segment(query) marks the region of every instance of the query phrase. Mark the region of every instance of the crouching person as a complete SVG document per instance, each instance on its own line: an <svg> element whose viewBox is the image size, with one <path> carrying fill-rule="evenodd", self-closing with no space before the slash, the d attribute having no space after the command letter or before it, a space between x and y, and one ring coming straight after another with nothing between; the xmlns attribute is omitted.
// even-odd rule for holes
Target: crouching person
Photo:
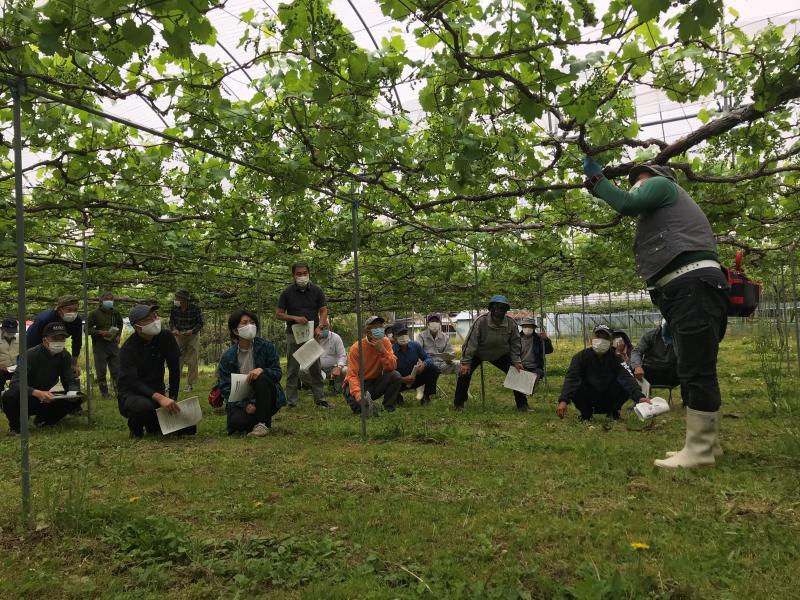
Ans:
<svg viewBox="0 0 800 600"><path fill-rule="evenodd" d="M258 336L259 320L255 314L246 310L238 309L229 316L228 325L234 344L225 351L220 360L218 368L218 388L226 403L228 435L247 432L249 436L262 437L268 435L272 425L272 417L287 401L280 383L282 372L277 351L271 342ZM233 373L246 374L249 388L249 397L230 403Z"/></svg>
<svg viewBox="0 0 800 600"><path fill-rule="evenodd" d="M612 331L605 325L600 325L593 331L592 346L575 354L565 377L557 409L557 415L562 418L566 415L568 404L573 403L579 411L582 420L589 420L597 413L605 414L613 418L619 418L619 411L629 397L635 403L642 401L649 402L632 374L611 349Z"/></svg>
<svg viewBox="0 0 800 600"><path fill-rule="evenodd" d="M76 391L78 388L73 377L71 354L64 349L66 338L70 335L65 325L60 322L51 322L44 327L41 343L27 350L27 369L28 383L27 398L29 415L36 415L36 424L52 426L74 410L76 404L67 398L54 396L49 390L60 380L65 391ZM20 396L19 371L15 371L12 377L10 388L2 396L3 411L8 419L10 431L18 434L20 430Z"/></svg>
<svg viewBox="0 0 800 600"><path fill-rule="evenodd" d="M363 352L362 359L365 391L369 392L371 401L383 397L383 407L389 412L395 411L402 382L397 366L397 359L393 352L391 343L385 336L384 319L378 316L373 316L366 320L365 331L366 335L360 342ZM348 367L345 385L344 395L354 414L360 414L362 393L359 378L359 341L351 346L348 356Z"/></svg>
<svg viewBox="0 0 800 600"><path fill-rule="evenodd" d="M433 361L420 344L410 340L406 325L399 325L394 328L394 343L392 348L397 360L397 370L401 377L401 390L423 387L423 396L420 400L420 404L425 405L430 403L430 397L436 394L439 371L434 365ZM398 400L402 404L402 396L398 396Z"/></svg>
<svg viewBox="0 0 800 600"><path fill-rule="evenodd" d="M134 305L129 314L129 320L134 332L123 345L120 351L120 371L118 391L118 404L121 415L127 417L130 437L135 438L143 437L145 430L149 433L161 433L155 409L163 408L172 415L181 411L177 403L180 378L180 350L171 332L162 329L162 323L157 313L158 305ZM196 433L196 425L176 431L173 435L191 435ZM169 370L169 392L164 385L165 365Z"/></svg>

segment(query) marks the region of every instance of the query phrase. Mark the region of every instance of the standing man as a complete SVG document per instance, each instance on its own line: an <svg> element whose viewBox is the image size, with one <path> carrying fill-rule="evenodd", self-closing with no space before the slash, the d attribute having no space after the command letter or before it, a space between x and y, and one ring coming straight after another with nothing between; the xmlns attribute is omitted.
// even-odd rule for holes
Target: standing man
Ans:
<svg viewBox="0 0 800 600"><path fill-rule="evenodd" d="M135 331L120 348L120 372L118 394L119 413L128 420L130 438L142 438L146 429L147 433L160 433L160 428L156 412L156 408L163 408L172 415L181 411L177 403L180 383L180 351L174 335L162 329L157 305L139 305L133 307L129 313L129 322ZM196 434L196 425L176 431L175 435ZM165 365L169 370L169 397L164 384Z"/></svg>
<svg viewBox="0 0 800 600"><path fill-rule="evenodd" d="M488 305L489 312L477 317L468 334L462 349L461 365L455 391L454 410L463 410L468 394L472 373L484 361L489 362L506 374L512 366L519 371L524 369L521 357L521 342L518 327L515 321L506 314L510 308L509 300L504 295L495 295L490 298ZM527 398L522 392L513 391L518 412L524 412L529 410Z"/></svg>
<svg viewBox="0 0 800 600"><path fill-rule="evenodd" d="M12 373L7 369L16 365L19 352L18 337L18 325L16 320L12 318L7 318L2 321L2 326L0 326L0 392L4 389L5 383L12 378Z"/></svg>
<svg viewBox="0 0 800 600"><path fill-rule="evenodd" d="M276 318L286 322L287 352L287 373L286 386L287 402L289 407L297 407L300 365L292 355L303 345L297 343L291 325L305 325L311 322L314 327L314 337L319 338L323 329L329 329L327 301L323 290L318 286L310 282L310 272L307 262L296 262L291 267L294 282L283 290L279 298ZM324 396L324 391L320 360L318 359L307 369L316 406L331 408Z"/></svg>
<svg viewBox="0 0 800 600"><path fill-rule="evenodd" d="M65 295L58 298L55 308L44 311L35 317L26 334L27 347L31 348L42 343L46 326L51 323L58 322L63 323L67 332L72 339L71 346L72 351L71 356L72 363L71 367L76 385L79 385L81 370L78 362L83 340L82 330L83 322L78 313L79 309L79 300L77 296L71 295Z"/></svg>
<svg viewBox="0 0 800 600"><path fill-rule="evenodd" d="M106 379L107 368L110 371L112 386L116 394L119 371L119 344L123 323L122 316L114 307L114 296L110 291L101 295L100 306L88 314L87 323L88 334L92 336L92 346L96 378L101 395L105 399L110 398Z"/></svg>
<svg viewBox="0 0 800 600"><path fill-rule="evenodd" d="M656 466L664 468L711 466L715 465L715 447L718 454L721 398L717 375L717 358L719 345L726 332L729 289L727 281L720 267L714 235L708 219L684 189L677 185L675 174L667 167L659 165L637 165L629 173L630 192L624 192L606 179L599 164L592 158L584 157L584 169L592 193L604 200L620 214L638 216L633 249L639 274L647 283L652 300L668 323L673 335L682 397L687 406L685 446L673 456L655 461Z"/></svg>
<svg viewBox="0 0 800 600"><path fill-rule="evenodd" d="M539 333L536 332L537 325L534 317L527 317L522 319L521 326L521 352L523 367L528 371L535 373L537 377L536 383L538 383L544 375L544 359L545 354L550 354L554 351L552 342L544 329Z"/></svg>
<svg viewBox="0 0 800 600"><path fill-rule="evenodd" d="M170 313L170 328L178 344L180 351L180 365L179 374L183 369L183 365L187 364L187 380L186 391L190 392L197 381L198 377L199 345L199 335L204 323L202 314L198 305L191 302L191 294L186 289L180 289L175 294L174 305Z"/></svg>

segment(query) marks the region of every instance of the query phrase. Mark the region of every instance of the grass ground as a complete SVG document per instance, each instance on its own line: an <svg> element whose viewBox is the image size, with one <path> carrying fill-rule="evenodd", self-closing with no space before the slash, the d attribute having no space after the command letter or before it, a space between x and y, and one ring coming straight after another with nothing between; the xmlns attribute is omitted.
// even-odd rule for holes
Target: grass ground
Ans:
<svg viewBox="0 0 800 600"><path fill-rule="evenodd" d="M723 443L727 453L715 470L669 472L653 468L652 460L682 445L683 425L679 399L673 412L645 427L629 413L619 422L578 423L573 409L563 422L554 416L557 393L574 344L557 343L549 384L532 398L533 411L518 415L496 369L488 365L486 406L477 398L478 378L473 379L473 399L463 414L450 412L451 390L428 407L419 407L408 394L405 408L369 421L369 442L360 440L360 423L339 400L334 411L316 410L306 395L297 410L281 410L268 439L227 438L223 418L207 412L195 439L131 441L114 402L98 402L96 424L70 418L53 430L32 430L31 453L35 531L19 528L18 437L0 437L0 501L6 509L0 519L0 597L9 598L602 598L796 598L800 568L800 463L785 439L786 420L772 413L752 345L744 339L727 339L719 362L724 394ZM207 371L199 388L207 391L213 373Z"/></svg>

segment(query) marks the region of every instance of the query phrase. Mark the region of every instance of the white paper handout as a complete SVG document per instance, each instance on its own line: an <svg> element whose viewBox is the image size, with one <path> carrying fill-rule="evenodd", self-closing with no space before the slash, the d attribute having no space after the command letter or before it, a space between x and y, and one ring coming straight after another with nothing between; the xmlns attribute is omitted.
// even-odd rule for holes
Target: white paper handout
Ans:
<svg viewBox="0 0 800 600"><path fill-rule="evenodd" d="M247 381L247 374L231 373L231 389L228 400L229 403L238 402L249 398L251 390L250 385Z"/></svg>
<svg viewBox="0 0 800 600"><path fill-rule="evenodd" d="M296 344L303 344L312 339L314 332L314 321L309 321L306 325L296 324L292 324L292 330Z"/></svg>
<svg viewBox="0 0 800 600"><path fill-rule="evenodd" d="M175 431L198 424L202 419L202 413L197 396L183 400L177 403L180 408L180 412L176 414L168 414L165 409L159 407L156 411L162 434L166 435Z"/></svg>
<svg viewBox="0 0 800 600"><path fill-rule="evenodd" d="M651 385L648 380L647 380L643 377L639 384L643 394L647 397L651 396L650 395Z"/></svg>
<svg viewBox="0 0 800 600"><path fill-rule="evenodd" d="M314 339L310 339L302 345L293 355L295 359L299 364L301 370L306 370L325 353L323 349Z"/></svg>
<svg viewBox="0 0 800 600"><path fill-rule="evenodd" d="M514 367L510 367L504 382L504 387L510 389L521 392L527 395L532 394L537 376L535 373L523 370L519 371Z"/></svg>
<svg viewBox="0 0 800 600"><path fill-rule="evenodd" d="M433 355L437 357L446 362L452 362L455 357L456 356L452 353L446 352L443 352L439 353L433 353Z"/></svg>
<svg viewBox="0 0 800 600"><path fill-rule="evenodd" d="M649 420L658 415L668 412L670 409L668 402L663 398L659 397L651 398L651 404L643 402L638 402L634 408L635 414L643 421Z"/></svg>

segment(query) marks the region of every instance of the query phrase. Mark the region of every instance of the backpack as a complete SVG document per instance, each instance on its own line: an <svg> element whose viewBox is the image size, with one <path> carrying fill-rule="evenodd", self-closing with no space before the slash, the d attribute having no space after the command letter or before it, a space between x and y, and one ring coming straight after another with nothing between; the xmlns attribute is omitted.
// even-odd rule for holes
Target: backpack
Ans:
<svg viewBox="0 0 800 600"><path fill-rule="evenodd" d="M735 269L729 269L723 266L722 269L726 275L730 289L730 293L728 311L728 316L733 316L750 317L758 306L760 299L761 283L749 279L742 269L742 261L743 255L741 251L736 251Z"/></svg>

